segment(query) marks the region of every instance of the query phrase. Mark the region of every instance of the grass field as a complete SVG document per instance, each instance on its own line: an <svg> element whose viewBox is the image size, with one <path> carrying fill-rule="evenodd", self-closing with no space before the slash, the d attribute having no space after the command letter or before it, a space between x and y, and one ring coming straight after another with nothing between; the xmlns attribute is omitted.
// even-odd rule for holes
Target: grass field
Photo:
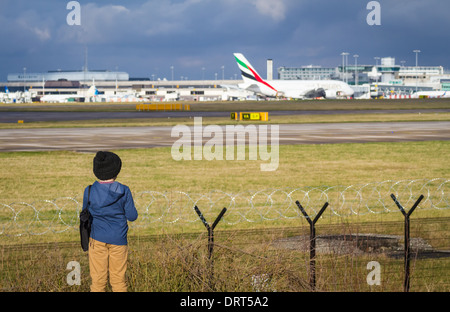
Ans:
<svg viewBox="0 0 450 312"><path fill-rule="evenodd" d="M279 217L279 211L288 216L299 214L296 207L287 208L274 205L272 210L267 210L267 192L280 189L279 194L272 195L272 200L279 201L280 205L284 203L282 189L304 189L308 187L339 186L339 191L349 186L384 181L418 180L419 188L423 180L449 177L449 166L443 165L449 162L450 142L435 142L382 143L280 146L280 162L277 172L261 172L260 165L264 161L176 161L171 158L170 148L162 148L116 151L123 160L123 168L118 180L131 188L135 195L135 200L142 217L136 222L138 234L153 234L201 231L203 227L197 217L190 204L195 201L208 220L214 219L223 207L230 207L230 196L221 194L240 194L235 201L237 206L230 209L227 215L229 225L222 225L224 229L237 229L295 225L299 221ZM59 212L53 205L64 207L63 217L76 225L76 213L81 202L84 188L95 180L92 171L93 153L62 152L24 152L0 154L0 169L3 174L0 184L2 198L0 202L21 213L13 222L20 227L11 233L25 233L27 228L39 225L44 228L54 220ZM71 230L58 235L30 236L11 238L7 243L40 240L46 237L64 241L76 239L76 231ZM426 217L448 216L449 209L441 211L423 211ZM252 199L262 205L252 210L248 203L248 197L260 191L265 191ZM4 221L13 219L10 208L3 207L0 211ZM241 222L240 214L253 221L261 221L260 214L264 214L264 219L275 219L271 222ZM358 202L357 194L347 191L346 203ZM325 200L322 193L317 192L312 196L320 206ZM348 220L367 221L374 220L375 216L370 214L364 218L360 217ZM361 196L371 196L378 190L367 188ZM330 200L338 200L339 193L329 191ZM291 201L300 200L305 196L299 191ZM389 193L385 193L383 200L392 204ZM342 209L342 215L351 215L347 207ZM36 222L36 209L40 214L40 222ZM175 202L174 209L166 200L166 196L170 202ZM333 222L343 222L338 217ZM55 228L61 230L65 228L61 225ZM148 213L148 208L149 203L153 203ZM66 197L76 201L60 199ZM145 192L158 192L151 195ZM162 217L164 222L156 221ZM211 209L211 200L215 203ZM332 203L333 209L338 203ZM49 199L53 204L46 203Z"/></svg>
<svg viewBox="0 0 450 312"><path fill-rule="evenodd" d="M333 111L356 110L397 110L420 109L450 109L450 99L424 99L390 100L384 99L382 100L326 100L318 101L314 100L292 101L268 101L220 102L181 102L184 104L189 104L191 111L220 111L224 112L245 111L302 111L317 110L322 111L326 110ZM33 103L31 104L5 104L0 106L0 111L101 111L136 111L136 104L112 103L40 103Z"/></svg>
<svg viewBox="0 0 450 312"><path fill-rule="evenodd" d="M264 161L235 160L193 161L176 161L171 158L171 148L160 148L116 151L124 161L119 180L136 192L149 191L181 191L206 193L217 189L228 192L238 192L244 190L262 190L269 186L275 188L329 185L349 185L390 180L398 181L408 179L429 179L449 176L450 142L446 141L426 142L346 144L280 146L280 161L278 170L271 172L260 171L260 166ZM16 152L0 153L0 170L2 174L0 185L3 203L49 199L61 196L76 196L82 193L85 186L93 182L92 163L94 153L81 153L66 151L54 152Z"/></svg>
<svg viewBox="0 0 450 312"><path fill-rule="evenodd" d="M276 210L263 210L267 196L259 198L263 206L248 213L244 204L230 207L225 219L217 225L213 268L207 257L205 229L190 206L182 205L165 217L167 222L154 221L163 214L163 208L158 208L161 197L146 211L151 196L142 192L149 191L171 194L187 193L196 199L210 224L229 200L219 198L209 209L210 199L216 199L215 195L199 200L201 194L217 194L216 190L233 194L254 194L259 191L328 186L350 186L382 181L421 180L450 177L450 141L432 141L426 142L311 145L280 146L280 164L276 172L260 172L260 161L173 161L169 148L162 148L116 151L123 160L123 168L118 180L131 187L141 216L130 231L130 259L128 277L130 291L255 291L254 276L269 276L269 281L262 286L265 291L310 291L308 284L308 251L280 248L277 240L308 235L308 226L303 217L287 218L276 216L279 212L288 217L295 215L292 209L286 210L281 206L273 206ZM49 152L22 152L0 153L0 230L13 235L0 234L0 291L89 291L89 278L87 255L79 249L76 214L84 187L93 182L92 161L94 154L63 151ZM364 254L323 253L318 255L318 289L328 291L402 291L403 261L380 253L369 252ZM397 212L336 217L331 214L332 204L317 227L320 234L369 233L403 235L402 215ZM420 207L413 214L412 237L426 239L434 248L449 250L450 210L424 209ZM450 291L450 258L414 260L412 290L423 291ZM345 122L366 121L419 120L448 120L448 113L433 114L404 114L309 116L294 116L288 122ZM403 109L415 107L449 108L447 101L430 101L421 102L369 102L373 109ZM383 282L380 287L367 286L367 262L374 260L381 262ZM81 263L82 286L68 286L66 280L70 260ZM205 110L219 107L227 111L254 107L252 102L229 105L201 104L193 109ZM336 109L367 109L367 104L338 102L325 102L315 109L324 109L334 104ZM52 228L63 232L48 231L41 235L28 235L27 229L43 230L59 220L70 220L69 229L60 224ZM275 106L293 110L293 103L264 103L256 108L268 111ZM101 126L135 124L137 120L96 122ZM174 121L154 119L140 122L144 125L159 123L170 126ZM62 123L57 126L92 126L88 123ZM311 196L321 206L324 200L320 193ZM236 210L244 214L251 222L239 220ZM49 127L55 125L34 123L26 126ZM170 201L181 201L181 195L171 195ZM368 197L380 189L368 188ZM37 105L38 109L48 110L50 106ZM296 109L307 108L302 101ZM60 105L50 109L70 109ZM133 108L117 105L118 110ZM270 122L277 123L284 120L274 118ZM266 221L256 218L262 215L266 216ZM216 118L209 123L221 124ZM63 201L65 196L76 200ZM404 190L419 191L412 187ZM80 105L77 109L90 109ZM347 196L348 201L358 199ZM109 104L102 109L112 109ZM64 209L55 209L54 204ZM36 210L40 217L37 223ZM421 194L411 194L415 198Z"/></svg>
<svg viewBox="0 0 450 312"><path fill-rule="evenodd" d="M260 124L291 124L320 123L343 123L366 122L404 122L427 121L450 121L450 113L416 113L394 114L356 114L334 115L300 115L278 116L270 116L269 122L260 122ZM41 122L25 122L21 124L17 123L0 123L0 129L20 129L55 128L75 128L98 127L137 127L160 126L173 126L181 124L190 126L194 124L193 118L165 118L149 117L156 115L145 112L141 114L148 114L149 118L121 119L88 120L84 121L63 121ZM240 124L238 122L219 117L202 117L202 125L211 125Z"/></svg>

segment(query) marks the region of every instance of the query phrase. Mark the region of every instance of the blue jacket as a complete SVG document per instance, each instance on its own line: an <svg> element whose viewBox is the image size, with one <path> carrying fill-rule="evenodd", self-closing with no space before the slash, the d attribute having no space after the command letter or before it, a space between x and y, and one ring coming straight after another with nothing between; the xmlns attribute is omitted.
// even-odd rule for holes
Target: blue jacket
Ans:
<svg viewBox="0 0 450 312"><path fill-rule="evenodd" d="M127 238L128 226L127 221L135 221L138 216L134 203L130 189L126 186L117 182L102 184L96 181L92 185L90 193L90 205L89 210L92 220L91 233L91 237L96 240L105 243L117 245L127 245ZM83 210L87 205L88 187L85 188L83 200Z"/></svg>

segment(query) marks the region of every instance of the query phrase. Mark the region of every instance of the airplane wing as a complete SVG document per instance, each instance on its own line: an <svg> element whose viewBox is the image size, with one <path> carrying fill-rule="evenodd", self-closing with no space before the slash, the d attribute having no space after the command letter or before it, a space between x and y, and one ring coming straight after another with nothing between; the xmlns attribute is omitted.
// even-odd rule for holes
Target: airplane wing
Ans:
<svg viewBox="0 0 450 312"><path fill-rule="evenodd" d="M258 85L254 84L249 84L251 85L241 85L239 86L248 91L250 91L256 93L261 93L262 95L262 92Z"/></svg>
<svg viewBox="0 0 450 312"><path fill-rule="evenodd" d="M261 90L257 84L247 84L243 83L245 84L233 85L222 85L220 86L231 90L243 90L259 94L264 95Z"/></svg>
<svg viewBox="0 0 450 312"><path fill-rule="evenodd" d="M242 90L242 88L241 88L236 85L221 85L219 86L227 89L230 90Z"/></svg>

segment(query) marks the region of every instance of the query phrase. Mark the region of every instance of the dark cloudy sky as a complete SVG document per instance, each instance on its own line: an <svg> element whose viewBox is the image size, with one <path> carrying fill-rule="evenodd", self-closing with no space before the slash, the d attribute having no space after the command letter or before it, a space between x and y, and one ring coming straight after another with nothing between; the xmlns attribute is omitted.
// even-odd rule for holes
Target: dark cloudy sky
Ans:
<svg viewBox="0 0 450 312"><path fill-rule="evenodd" d="M273 59L274 67L310 65L335 66L342 64L341 52L350 52L349 62L354 63L353 54L359 54L358 63L373 64L376 56L394 56L399 64L402 59L408 65L415 65L414 49L420 49L419 65L441 65L450 70L450 0L379 0L381 7L381 26L369 26L366 21L368 0L132 0L78 1L81 5L81 26L69 26L65 20L70 11L66 9L68 0L0 0L0 81L6 81L7 74L22 72L25 66L28 72L44 72L50 70L81 70L84 64L84 46L88 47L89 69L125 70L132 77L155 77L171 79L171 66L174 66L174 78L202 79L214 79L216 72L221 79L224 65L226 80L239 73L232 52L242 52L263 76L266 72L265 62L269 58Z"/></svg>

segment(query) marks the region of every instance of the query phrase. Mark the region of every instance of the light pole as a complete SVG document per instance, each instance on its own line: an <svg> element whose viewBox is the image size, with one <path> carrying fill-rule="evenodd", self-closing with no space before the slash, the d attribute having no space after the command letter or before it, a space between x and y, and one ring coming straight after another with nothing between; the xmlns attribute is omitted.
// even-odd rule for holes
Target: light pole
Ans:
<svg viewBox="0 0 450 312"><path fill-rule="evenodd" d="M116 81L115 81L116 83L116 87L115 85L116 89L116 93L118 89L118 67L116 64L115 70L116 70L115 75Z"/></svg>
<svg viewBox="0 0 450 312"><path fill-rule="evenodd" d="M174 66L172 66L170 67L171 71L171 79L173 82L174 78Z"/></svg>
<svg viewBox="0 0 450 312"><path fill-rule="evenodd" d="M26 80L25 75L26 77L26 72L27 68L25 66L23 69L24 73L23 80L24 88L24 92L26 92Z"/></svg>
<svg viewBox="0 0 450 312"><path fill-rule="evenodd" d="M416 93L418 90L418 54L422 52L419 50L413 50L414 53L416 53Z"/></svg>
<svg viewBox="0 0 450 312"><path fill-rule="evenodd" d="M345 70L346 76L346 83L348 83L348 77L347 73L348 67L348 57L349 53L346 53L346 57L345 55L346 61L345 60L346 64L346 68Z"/></svg>
<svg viewBox="0 0 450 312"><path fill-rule="evenodd" d="M353 57L355 58L355 86L357 86L359 82L358 79L359 81L357 65L358 64L357 60L359 56L360 55L355 54Z"/></svg>
<svg viewBox="0 0 450 312"><path fill-rule="evenodd" d="M415 50L412 52L416 53L416 67L418 67L418 53L422 53L421 52L420 50Z"/></svg>

